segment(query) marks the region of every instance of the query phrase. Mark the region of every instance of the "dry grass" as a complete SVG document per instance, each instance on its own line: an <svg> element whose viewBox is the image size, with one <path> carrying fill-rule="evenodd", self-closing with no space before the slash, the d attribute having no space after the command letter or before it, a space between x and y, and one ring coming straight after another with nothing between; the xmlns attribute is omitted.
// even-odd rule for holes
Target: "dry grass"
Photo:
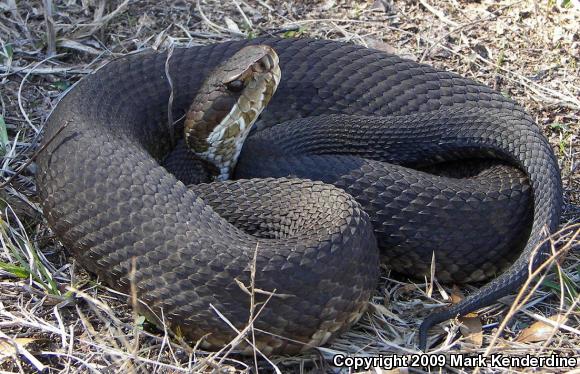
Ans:
<svg viewBox="0 0 580 374"><path fill-rule="evenodd" d="M562 231L552 238L554 251L569 252L565 261L559 256L554 270L542 277L534 277L531 283L540 285L535 293L518 295L519 314L509 307L515 297L505 298L479 312L484 325L481 345L476 334L458 340L458 322L432 329L432 340L439 342L435 351L445 353L489 353L580 356L579 306L580 258L572 249L579 247L580 217L579 135L580 131L580 3L576 0L520 1L458 0L360 1L328 0L319 2L254 0L157 2L149 0L106 1L102 0L24 1L6 0L0 4L0 142L2 180L13 180L2 184L0 234L0 368L8 371L85 372L117 371L126 372L245 371L334 371L330 359L337 351L359 355L416 353L415 336L420 319L439 306L447 293L438 284L415 284L390 278L385 270L369 312L357 326L330 345L299 357L243 358L229 353L231 345L217 354L204 352L166 331L152 330L146 321L127 307L127 298L92 280L59 245L44 222L35 197L33 157L44 121L64 89L116 55L150 47L156 48L210 43L269 34L284 36L310 36L348 41L392 52L456 72L488 84L524 105L543 127L559 159L566 191L566 204L562 219ZM537 321L545 322L543 335L525 327ZM533 338L517 338L522 330ZM564 319L546 318L563 315Z"/></svg>

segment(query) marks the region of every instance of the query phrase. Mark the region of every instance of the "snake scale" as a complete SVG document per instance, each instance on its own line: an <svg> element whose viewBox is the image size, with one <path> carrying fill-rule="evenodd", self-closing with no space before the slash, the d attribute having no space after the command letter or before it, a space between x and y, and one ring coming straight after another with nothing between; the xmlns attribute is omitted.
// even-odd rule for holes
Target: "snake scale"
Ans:
<svg viewBox="0 0 580 374"><path fill-rule="evenodd" d="M457 75L361 46L323 40L263 38L173 50L173 54L146 51L118 58L78 82L60 101L45 124L45 151L38 156L38 190L48 223L62 242L82 265L118 290L128 292L133 281L141 304L138 309L154 321L162 320L206 348L227 344L237 333L224 322L225 318L240 331L254 317L256 346L266 354L296 352L328 342L360 318L378 281L380 259L395 271L418 279L429 273L432 257L438 279L449 282L492 280L458 304L427 317L420 329L420 346L425 347L427 330L434 324L488 304L517 289L527 275L530 261L536 266L548 250L544 244L532 260L534 248L557 227L562 201L562 189L557 162L550 146L531 117L513 101L483 85ZM181 119L211 70L248 44L267 44L278 53L282 75L278 89L245 142L232 180L212 183L196 160L186 171L182 163L192 156L181 147L183 123L168 127L168 118ZM190 182L210 182L189 186Z"/></svg>

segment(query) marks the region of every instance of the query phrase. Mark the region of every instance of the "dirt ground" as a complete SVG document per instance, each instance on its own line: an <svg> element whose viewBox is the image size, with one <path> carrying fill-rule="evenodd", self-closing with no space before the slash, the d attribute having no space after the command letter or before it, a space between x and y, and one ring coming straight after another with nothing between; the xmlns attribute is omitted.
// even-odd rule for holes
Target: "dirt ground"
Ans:
<svg viewBox="0 0 580 374"><path fill-rule="evenodd" d="M337 352L361 356L417 353L416 330L425 315L474 287L452 288L429 282L415 283L392 279L385 267L369 311L354 328L329 345L295 357L245 358L229 352L230 346L219 352L205 352L165 331L155 330L126 306L123 296L97 282L78 266L54 237L43 218L35 195L34 157L44 122L62 93L75 82L114 57L145 48L166 49L172 45L187 46L267 35L283 37L312 37L339 40L379 49L455 72L488 85L523 105L543 128L559 160L565 191L565 205L561 220L561 231L553 237L554 249L568 254L558 258L549 274L532 280L540 285L534 294L523 293L518 314L509 308L516 296L507 297L467 318L446 323L432 329L431 338L436 353L493 354L547 356L580 356L580 257L577 250L580 245L580 2L576 0L522 1L458 0L280 1L260 0L198 1L102 0L24 1L6 0L0 3L0 151L2 155L0 202L0 369L10 372L186 372L190 371L221 372L277 371L282 372L349 372L333 366L332 358ZM482 372L529 372L534 368L483 368ZM401 367L374 372L416 372L420 369ZM446 367L443 371L472 372L470 368ZM566 371L558 368L543 368L547 372Z"/></svg>

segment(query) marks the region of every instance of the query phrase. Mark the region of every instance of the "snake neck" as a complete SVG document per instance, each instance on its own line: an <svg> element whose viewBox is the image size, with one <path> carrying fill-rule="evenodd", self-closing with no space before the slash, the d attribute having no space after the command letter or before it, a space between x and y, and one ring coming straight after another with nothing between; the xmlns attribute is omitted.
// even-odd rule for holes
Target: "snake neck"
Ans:
<svg viewBox="0 0 580 374"><path fill-rule="evenodd" d="M235 167L244 143L256 118L252 119L240 109L239 105L235 105L222 121L209 135L207 139L208 147L206 151L200 152L196 152L198 156L207 161L217 168L219 173L214 179L221 181L229 179Z"/></svg>
<svg viewBox="0 0 580 374"><path fill-rule="evenodd" d="M235 167L243 145L251 128L274 94L280 81L281 74L278 57L273 48L263 45L245 47L227 60L208 76L194 100L187 114L184 126L186 143L197 156L213 165L218 171L217 180L225 180L229 179Z"/></svg>

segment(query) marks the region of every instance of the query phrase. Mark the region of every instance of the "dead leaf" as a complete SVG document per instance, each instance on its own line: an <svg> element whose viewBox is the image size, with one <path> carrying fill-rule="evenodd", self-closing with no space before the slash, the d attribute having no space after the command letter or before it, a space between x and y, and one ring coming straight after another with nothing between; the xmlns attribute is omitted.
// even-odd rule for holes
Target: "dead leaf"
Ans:
<svg viewBox="0 0 580 374"><path fill-rule="evenodd" d="M16 338L12 340L0 339L0 363L1 363L10 358L18 354L18 347L24 347L29 344L37 340L32 338Z"/></svg>
<svg viewBox="0 0 580 374"><path fill-rule="evenodd" d="M554 331L554 330L558 328L544 321L537 321L522 331L516 339L517 342L526 343L541 342L546 340L550 338ZM562 324L566 323L566 319L561 315L555 315L548 318L548 319L556 322Z"/></svg>
<svg viewBox="0 0 580 374"><path fill-rule="evenodd" d="M450 295L452 304L457 304L462 301L465 297L463 293L461 291L458 286L454 284L452 287L451 296Z"/></svg>
<svg viewBox="0 0 580 374"><path fill-rule="evenodd" d="M482 324L480 318L475 313L471 313L467 316L459 317L460 326L460 330L462 334L466 339L466 341L477 347L481 347L483 342ZM470 316L471 314L475 314L475 316Z"/></svg>
<svg viewBox="0 0 580 374"><path fill-rule="evenodd" d="M384 41L372 38L365 38L365 40L369 48L371 48L375 49L388 53L393 54L397 54L397 49L389 44L384 42Z"/></svg>
<svg viewBox="0 0 580 374"><path fill-rule="evenodd" d="M457 304L462 301L465 297L465 296L458 286L454 284L452 288L451 294L450 296L452 304ZM478 314L474 312L471 312L464 316L464 317L471 318L478 318Z"/></svg>
<svg viewBox="0 0 580 374"><path fill-rule="evenodd" d="M233 33L242 34L242 33L238 26L231 18L227 17L225 17L224 20L228 29Z"/></svg>
<svg viewBox="0 0 580 374"><path fill-rule="evenodd" d="M481 347L483 342L482 326L481 321L477 313L473 312L464 316L460 316L458 319L460 323L460 330L462 334L466 339L466 341L476 346L477 347ZM465 297L464 295L457 285L453 285L452 290L450 295L452 304L457 304L462 301Z"/></svg>
<svg viewBox="0 0 580 374"><path fill-rule="evenodd" d="M416 290L416 286L415 285L410 283L406 283L400 287L400 292L404 294L406 293L413 292Z"/></svg>

